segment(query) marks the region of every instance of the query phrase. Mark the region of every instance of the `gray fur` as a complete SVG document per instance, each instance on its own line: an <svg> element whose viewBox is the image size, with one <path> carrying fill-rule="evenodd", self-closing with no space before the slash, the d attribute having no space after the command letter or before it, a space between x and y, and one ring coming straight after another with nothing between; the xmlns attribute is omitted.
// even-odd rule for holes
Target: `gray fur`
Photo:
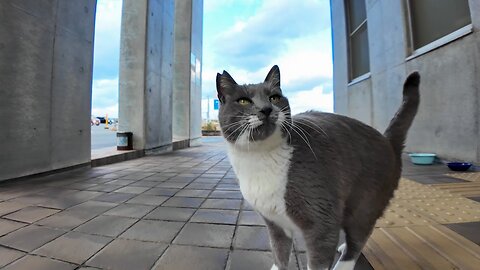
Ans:
<svg viewBox="0 0 480 270"><path fill-rule="evenodd" d="M420 77L418 73L412 73L405 82L403 103L384 134L356 120L340 115L311 111L290 117L288 101L282 94L280 87L280 73L278 67L274 66L262 84L238 85L227 72L217 75L217 89L221 103L219 118L222 130L227 141L234 142L244 130L238 122L244 114L262 117L264 108L272 108L271 116L262 118L265 124L251 131L251 141L260 141L269 137L275 129L275 122L280 111L288 112L288 118L282 128L284 138L294 149L289 170L285 199L287 214L301 230L307 246L310 269L324 269L332 266L340 229L345 230L347 248L340 260L356 260L373 229L377 219L381 217L398 184L402 166L400 158L407 132L416 113L419 103L419 87ZM266 220L270 235L275 262L279 269L287 269L292 240L273 222ZM244 96L252 100L253 104L247 107L239 105L236 101ZM269 97L273 95L282 95L281 99L275 104L269 103Z"/></svg>

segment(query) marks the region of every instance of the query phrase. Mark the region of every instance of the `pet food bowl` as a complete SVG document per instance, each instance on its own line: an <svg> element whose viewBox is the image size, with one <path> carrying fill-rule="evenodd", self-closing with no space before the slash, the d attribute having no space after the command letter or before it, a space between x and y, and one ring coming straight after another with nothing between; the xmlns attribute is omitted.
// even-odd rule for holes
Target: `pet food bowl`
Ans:
<svg viewBox="0 0 480 270"><path fill-rule="evenodd" d="M471 163L463 162L451 162L447 163L447 165L451 170L456 171L465 171L469 169L472 165Z"/></svg>
<svg viewBox="0 0 480 270"><path fill-rule="evenodd" d="M436 154L430 153L411 153L409 155L413 164L420 165L429 165L433 164L434 160L435 160Z"/></svg>

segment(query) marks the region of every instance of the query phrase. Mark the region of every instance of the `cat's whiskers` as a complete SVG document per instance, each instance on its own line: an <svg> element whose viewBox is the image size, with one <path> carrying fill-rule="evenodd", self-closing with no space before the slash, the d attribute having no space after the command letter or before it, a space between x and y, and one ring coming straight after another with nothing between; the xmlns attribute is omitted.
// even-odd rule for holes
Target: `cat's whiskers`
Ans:
<svg viewBox="0 0 480 270"><path fill-rule="evenodd" d="M244 124L244 122L240 121L239 121L223 126L221 127L223 128L227 128L222 132L226 133L231 129L240 125Z"/></svg>
<svg viewBox="0 0 480 270"><path fill-rule="evenodd" d="M295 125L293 121L292 122L284 121L285 124L289 125L294 132L298 134L301 139L303 140L310 150L316 159L317 159L317 157L307 137L307 135L304 130L300 127L296 125Z"/></svg>
<svg viewBox="0 0 480 270"><path fill-rule="evenodd" d="M226 141L227 140L239 130L242 129L240 133L236 140L237 142L238 138L239 137L242 135L243 129L247 126L249 126L244 122L242 122L240 126L239 126L226 137Z"/></svg>
<svg viewBox="0 0 480 270"><path fill-rule="evenodd" d="M322 133L324 136L328 138L328 136L326 132L316 123L307 118L302 115L297 115L296 117L306 122L307 123L302 123L301 121L297 121L296 123L305 125L306 126L318 132L318 133Z"/></svg>

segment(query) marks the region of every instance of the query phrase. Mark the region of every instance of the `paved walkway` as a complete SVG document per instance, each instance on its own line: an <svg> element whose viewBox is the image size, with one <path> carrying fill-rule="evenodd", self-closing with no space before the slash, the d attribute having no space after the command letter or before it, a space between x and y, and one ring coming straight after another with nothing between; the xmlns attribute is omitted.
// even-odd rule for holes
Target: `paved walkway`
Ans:
<svg viewBox="0 0 480 270"><path fill-rule="evenodd" d="M78 170L44 177L4 183L0 183L0 268L13 269L159 269L165 270L270 269L272 262L266 229L261 219L243 200L224 150L219 143L207 143L203 146L158 156L151 156L87 170ZM395 228L409 228L410 224L389 211L385 219L381 220L364 253L370 263L363 256L356 269L393 269L389 263L400 269L408 269L400 266L426 260L418 249L415 254L404 248L415 238L395 238ZM414 180L402 180L402 193L408 185L412 194L421 187L430 188L431 182L442 181L441 191L451 195L449 182L464 184L474 180L459 180L466 175L445 176L446 170L438 166L417 168L408 165L404 175ZM449 222L450 225L457 225L461 228L440 226L442 222L429 217L429 223L420 226L432 226L444 234L467 247L470 258L479 259L478 244L469 231L456 222ZM304 243L296 239L291 261L290 269L307 269ZM461 261L462 254L442 254L443 250L433 245L429 250L432 259L446 257ZM384 246L405 255L395 257L385 250L381 251ZM480 209L477 202L456 194L469 202L476 210ZM470 222L473 218L468 220L475 232L479 227L477 222ZM460 265L462 269L469 269L470 264ZM416 222L414 216L409 216L411 222ZM413 203L412 199L405 197L405 201ZM424 232L416 230L417 236ZM418 216L423 219L427 213Z"/></svg>

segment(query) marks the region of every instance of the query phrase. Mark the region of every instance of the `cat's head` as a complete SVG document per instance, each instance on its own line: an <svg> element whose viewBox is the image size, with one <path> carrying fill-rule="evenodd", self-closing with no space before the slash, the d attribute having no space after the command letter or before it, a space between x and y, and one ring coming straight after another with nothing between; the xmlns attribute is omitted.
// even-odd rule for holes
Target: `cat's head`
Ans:
<svg viewBox="0 0 480 270"><path fill-rule="evenodd" d="M223 74L217 74L216 81L218 97L220 102L219 115L219 120L223 135L227 141L239 146L264 141L275 137L277 139L286 139L291 122L291 117L288 99L283 95L280 86L280 69L275 65L271 69L263 82L258 84L238 85L228 72L223 71Z"/></svg>

